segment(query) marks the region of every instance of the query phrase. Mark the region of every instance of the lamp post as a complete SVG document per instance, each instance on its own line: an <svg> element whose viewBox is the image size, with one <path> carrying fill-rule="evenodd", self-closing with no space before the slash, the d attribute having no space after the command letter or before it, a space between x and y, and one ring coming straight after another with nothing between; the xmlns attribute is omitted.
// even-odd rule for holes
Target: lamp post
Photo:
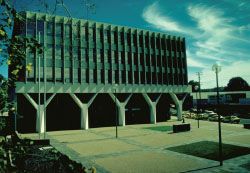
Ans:
<svg viewBox="0 0 250 173"><path fill-rule="evenodd" d="M40 95L41 82L40 79L41 81L40 66L40 55L38 55L38 108L39 116L38 114L39 118L39 123L40 123L38 131L39 131L39 140L41 137L41 126L40 128L41 122L41 115L40 117L41 111L41 106L40 99L41 95L40 97L41 93ZM40 45L40 40L41 34L42 33L38 32L38 42Z"/></svg>
<svg viewBox="0 0 250 173"><path fill-rule="evenodd" d="M199 110L198 105L198 96L197 95L199 87L198 85L195 85L194 90L195 88L196 96L196 112L198 124L198 129L199 127L199 121L198 108Z"/></svg>
<svg viewBox="0 0 250 173"><path fill-rule="evenodd" d="M118 85L116 84L114 85L115 93L115 98L116 112L116 121L115 119L116 123L116 138L118 138L118 127L117 129L118 124L118 120L117 107L117 101L116 90Z"/></svg>
<svg viewBox="0 0 250 173"><path fill-rule="evenodd" d="M218 115L218 123L219 139L219 156L220 166L224 165L223 164L223 160L222 156L223 158L222 151L222 143L221 128L221 118L219 114ZM217 65L219 64L215 64L212 66L212 70L215 71L216 75L216 79L217 93L217 110L218 108L220 103L219 100L219 91L218 78L218 74L221 70L221 66Z"/></svg>

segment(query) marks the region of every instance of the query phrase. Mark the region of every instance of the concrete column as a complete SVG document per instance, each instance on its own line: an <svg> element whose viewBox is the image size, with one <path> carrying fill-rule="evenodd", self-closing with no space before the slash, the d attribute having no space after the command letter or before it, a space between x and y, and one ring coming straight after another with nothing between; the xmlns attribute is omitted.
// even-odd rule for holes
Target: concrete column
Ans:
<svg viewBox="0 0 250 173"><path fill-rule="evenodd" d="M42 104L41 106L40 104L40 109L39 109L35 110L37 111L36 126L36 131L40 133L44 133L45 131L45 115L44 108L44 104ZM39 111L40 110L40 113Z"/></svg>
<svg viewBox="0 0 250 173"><path fill-rule="evenodd" d="M76 94L70 93L70 95L75 102L78 106L80 109L81 113L80 122L81 120L80 124L80 128L85 130L89 129L89 120L88 109L94 100L97 95L96 93L87 103L80 102L82 101L75 95Z"/></svg>
<svg viewBox="0 0 250 173"><path fill-rule="evenodd" d="M150 115L150 123L155 124L156 124L156 104L154 102L150 102L152 103L147 105L149 105Z"/></svg>
<svg viewBox="0 0 250 173"><path fill-rule="evenodd" d="M144 93L142 94L147 103L149 107L150 113L150 123L155 124L156 124L156 107L159 100L161 96L161 94L157 97L156 101L152 101L150 97L149 98L148 94Z"/></svg>
<svg viewBox="0 0 250 173"><path fill-rule="evenodd" d="M131 93L124 102L120 102L118 98L117 100L117 98L113 93L109 93L109 94L114 102L115 102L117 107L118 107L118 118L119 126L125 126L126 124L125 109L126 106L128 102L132 95Z"/></svg>
<svg viewBox="0 0 250 173"><path fill-rule="evenodd" d="M89 122L88 118L89 120L88 116L89 118L88 111L88 106L87 104L83 104L81 108L80 109L81 113L80 122L81 120L80 124L80 128L85 130L89 129Z"/></svg>
<svg viewBox="0 0 250 173"><path fill-rule="evenodd" d="M187 93L182 100L179 100L177 96L175 96L177 95L173 93L169 93L174 102L176 106L177 115L177 119L180 121L184 118L182 118L182 111L183 103L187 95Z"/></svg>
<svg viewBox="0 0 250 173"><path fill-rule="evenodd" d="M45 131L45 114L46 108L49 104L55 95L54 93L48 100L47 100L45 104L38 105L30 96L29 94L25 93L24 94L24 95L26 98L32 105L36 110L36 132L40 133L44 133Z"/></svg>

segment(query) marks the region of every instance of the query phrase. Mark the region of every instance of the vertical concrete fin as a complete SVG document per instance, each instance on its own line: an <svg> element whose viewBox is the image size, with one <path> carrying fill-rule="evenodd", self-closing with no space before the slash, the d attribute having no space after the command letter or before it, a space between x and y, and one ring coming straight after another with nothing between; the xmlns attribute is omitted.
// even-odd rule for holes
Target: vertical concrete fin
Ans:
<svg viewBox="0 0 250 173"><path fill-rule="evenodd" d="M38 104L31 98L29 94L25 93L24 94L24 95L26 98L32 105L37 111L38 108Z"/></svg>
<svg viewBox="0 0 250 173"><path fill-rule="evenodd" d="M90 106L93 102L97 95L97 93L95 93L88 102L87 104L89 108Z"/></svg>
<svg viewBox="0 0 250 173"><path fill-rule="evenodd" d="M54 92L54 94L50 96L48 100L47 99L45 107L47 107L52 100L56 94Z"/></svg>
<svg viewBox="0 0 250 173"><path fill-rule="evenodd" d="M83 107L83 103L81 101L75 94L71 93L70 94L70 95L77 105L81 108Z"/></svg>

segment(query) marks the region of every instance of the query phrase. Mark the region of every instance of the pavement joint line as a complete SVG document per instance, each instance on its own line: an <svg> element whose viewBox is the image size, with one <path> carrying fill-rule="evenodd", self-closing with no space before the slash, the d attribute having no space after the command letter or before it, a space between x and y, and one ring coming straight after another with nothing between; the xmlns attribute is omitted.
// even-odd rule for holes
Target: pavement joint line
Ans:
<svg viewBox="0 0 250 173"><path fill-rule="evenodd" d="M57 139L53 139L51 140L52 144L50 144L61 152L67 155L67 156L71 156L68 158L70 158L77 161L81 162L86 168L90 168L94 166L97 170L99 172L103 173L107 173L110 171L108 171L103 167L102 167L91 160L89 159L84 158L86 159L82 160L79 154L79 153L76 152L68 147L64 144L60 144L62 143L56 140ZM58 146L57 144L58 142Z"/></svg>
<svg viewBox="0 0 250 173"><path fill-rule="evenodd" d="M124 136L119 136L116 140L114 127L109 127L101 129L94 128L86 131L64 132L66 134L48 133L48 136L51 140L51 144L61 152L67 155L74 160L81 162L85 167L89 168L93 166L96 167L98 173L101 172L105 173L109 172L106 168L105 164L99 165L97 164L96 160L101 158L103 161L106 158L118 157L126 155L130 156L130 153L137 153L146 152L161 153L165 155L169 155L172 157L182 157L191 160L200 160L202 164L208 162L218 164L218 162L211 160L168 150L167 148L203 141L211 141L218 142L217 133L217 122L202 121L202 126L197 129L197 120L191 120L187 123L191 123L191 131L186 133L175 133L172 139L171 135L166 132L156 131L144 128L162 126L170 126L175 123L180 123L175 121L169 122L161 122L156 125L152 124L131 125L118 128L118 136L120 130ZM115 140L119 141L118 146L121 144L127 144L131 145L131 149L128 145L128 150L124 150L105 153L105 148L101 154L94 153L89 155L85 155L77 152L72 148L68 147L69 144L78 144L81 148L80 144L90 141L90 145L96 141L103 141L111 139L111 145ZM249 135L250 130L245 130L241 125L231 124L223 124L222 130L223 138L223 143L246 147L250 147L250 144L244 143L245 135ZM224 165L222 167L205 169L208 172L219 172L223 171L232 172L250 172L240 166L249 162L250 154L230 159L224 161ZM156 140L167 137L166 144L164 141L158 142L156 146L153 140L148 140L146 139L151 136L157 135ZM82 140L78 141L81 133L86 137L86 141ZM231 142L229 138L234 139L235 136L236 141ZM64 139L65 135L65 143L59 142ZM76 137L68 138L71 135ZM169 140L174 140L171 142L167 142ZM204 171L194 171L197 172L205 172ZM56 140L58 136L60 140ZM132 146L136 146L134 150ZM88 136L91 138L88 141ZM70 141L67 142L67 137ZM135 134L132 133L134 130Z"/></svg>

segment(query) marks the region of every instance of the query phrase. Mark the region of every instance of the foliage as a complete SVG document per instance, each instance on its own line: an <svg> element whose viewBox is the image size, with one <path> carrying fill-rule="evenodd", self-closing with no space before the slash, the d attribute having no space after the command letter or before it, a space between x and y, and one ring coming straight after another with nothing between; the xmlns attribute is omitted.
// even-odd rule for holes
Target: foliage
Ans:
<svg viewBox="0 0 250 173"><path fill-rule="evenodd" d="M239 77L234 77L230 79L228 83L226 88L224 89L227 91L245 91L250 89L249 85L243 78Z"/></svg>
<svg viewBox="0 0 250 173"><path fill-rule="evenodd" d="M192 80L188 82L189 83L187 84L192 86L192 92L196 92L195 87L195 86L199 86L199 82L197 81Z"/></svg>
<svg viewBox="0 0 250 173"><path fill-rule="evenodd" d="M15 83L18 79L21 74L24 75L26 70L29 72L31 64L27 66L25 66L26 51L27 49L31 51L32 52L36 52L39 54L43 53L42 52L42 48L38 41L33 38L30 38L22 35L18 35L12 34L11 30L14 30L14 22L16 26L16 24L20 24L26 20L17 12L13 6L9 4L7 0L0 0L1 17L0 20L0 56L2 59L0 63L0 65L2 65L6 62L9 66L10 71L8 79L6 83L11 88L15 87ZM5 99L5 102L7 101L7 97L3 94L2 95L1 100ZM1 103L1 104L5 104L6 103Z"/></svg>
<svg viewBox="0 0 250 173"><path fill-rule="evenodd" d="M3 114L1 113L8 111L6 110L8 106L7 105L8 94L7 93L7 84L8 86L7 81L0 73L0 113Z"/></svg>
<svg viewBox="0 0 250 173"><path fill-rule="evenodd" d="M5 141L0 142L0 172L25 172L29 173L34 172L38 173L49 172L54 173L58 172L65 173L80 173L91 172L86 168L82 164L72 160L67 156L59 152L54 148L50 146L39 145L35 145L32 140L28 139L22 139L14 140L15 137L11 136L11 140ZM47 149L42 149L45 148L47 147ZM95 171L90 171L93 172Z"/></svg>

